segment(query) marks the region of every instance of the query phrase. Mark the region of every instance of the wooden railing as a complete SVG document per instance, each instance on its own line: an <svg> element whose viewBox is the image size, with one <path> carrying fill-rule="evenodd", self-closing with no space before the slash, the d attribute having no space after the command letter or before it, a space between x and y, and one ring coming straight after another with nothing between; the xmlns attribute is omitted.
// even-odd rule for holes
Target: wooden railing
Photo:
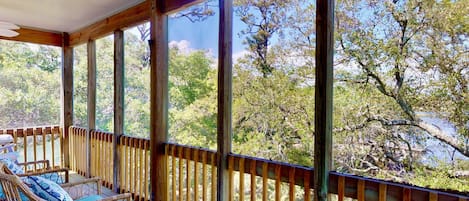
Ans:
<svg viewBox="0 0 469 201"><path fill-rule="evenodd" d="M119 174L120 186L118 190L122 193L129 192L133 194L133 200L149 200L149 177L150 173L149 162L149 139L132 137L123 135L119 140L118 147L120 154L120 170ZM105 187L114 189L113 179L114 175L113 168L114 164L113 157L114 152L113 143L113 133L91 130L90 135L90 177L96 176L101 178ZM87 128L70 127L70 151L71 169L83 176L86 176L87 164L86 148Z"/></svg>
<svg viewBox="0 0 469 201"><path fill-rule="evenodd" d="M49 126L45 127L34 127L26 128L4 129L0 129L0 134L8 134L13 136L14 142L16 145L14 149L19 153L21 160L18 162L23 162L43 160L49 160L52 167L63 167L63 146L62 129L58 126ZM34 170L41 167L34 166L30 166L30 170Z"/></svg>
<svg viewBox="0 0 469 201"><path fill-rule="evenodd" d="M229 201L240 200L262 201L299 200L312 201L314 168L305 167L235 154L230 154L228 158L229 186ZM168 158L167 162L168 168L168 198L175 201L190 200L216 201L216 183L217 179L216 152L204 149L168 143L165 147L165 153ZM400 200L417 201L469 201L468 195L440 190L433 190L410 185L332 172L330 174L329 193L339 201L343 201L346 198L362 201L396 201ZM129 192L133 194L134 200L149 200L149 139L122 136L119 140L120 162L120 192ZM91 175L104 178L108 187L112 187L112 143L112 134L103 132L91 131ZM77 152L71 151L71 158L77 162L71 162L79 173L87 168L79 164L83 160L83 156L75 156L85 151L80 152L87 130L74 128L71 133L71 144Z"/></svg>

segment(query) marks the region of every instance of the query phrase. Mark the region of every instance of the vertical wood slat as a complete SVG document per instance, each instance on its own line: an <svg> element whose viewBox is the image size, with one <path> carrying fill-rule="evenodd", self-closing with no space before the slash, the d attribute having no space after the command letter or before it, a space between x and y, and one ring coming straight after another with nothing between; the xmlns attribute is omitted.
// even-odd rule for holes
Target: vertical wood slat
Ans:
<svg viewBox="0 0 469 201"><path fill-rule="evenodd" d="M56 153L55 146L55 136L56 132L55 134L56 129L54 127L52 128L51 129L51 141L52 157L52 165L53 167L57 166L55 164L55 151Z"/></svg>
<svg viewBox="0 0 469 201"><path fill-rule="evenodd" d="M176 147L177 146L171 145L171 158L172 166L171 164L172 176L172 200L176 201L176 181L177 177L176 176L176 157L175 153L176 149Z"/></svg>
<svg viewBox="0 0 469 201"><path fill-rule="evenodd" d="M148 184L149 180L148 175L149 177L150 168L148 164L149 164L149 158L150 154L148 150L149 150L149 141L145 141L144 145L145 155L144 167L145 169L144 180L145 192L145 196L146 200L150 200L149 190L149 186ZM173 200L175 200L174 198Z"/></svg>
<svg viewBox="0 0 469 201"><path fill-rule="evenodd" d="M250 182L251 182L250 186L251 196L251 201L256 201L256 169L256 160L255 162L254 160L250 162L250 170L251 178Z"/></svg>
<svg viewBox="0 0 469 201"><path fill-rule="evenodd" d="M22 129L18 130L23 134L23 141L24 157L24 162L25 162L29 161L27 159L27 151L28 145L27 136L27 132L23 132L25 131Z"/></svg>
<svg viewBox="0 0 469 201"><path fill-rule="evenodd" d="M263 162L262 167L262 199L263 201L267 201L267 190L268 192L267 186L268 170L268 164L267 162Z"/></svg>
<svg viewBox="0 0 469 201"><path fill-rule="evenodd" d="M229 201L233 201L234 199L234 174L234 157L230 156L228 156L229 160L228 165L229 182L229 186L228 193Z"/></svg>
<svg viewBox="0 0 469 201"><path fill-rule="evenodd" d="M218 59L218 77L217 124L217 201L232 199L232 197L228 198L228 191L232 191L232 189L228 189L227 181L231 183L229 174L227 171L226 162L229 154L231 151L232 127L232 44L232 31L233 23L232 21L233 5L233 0L220 0L219 9L220 13L219 18Z"/></svg>
<svg viewBox="0 0 469 201"><path fill-rule="evenodd" d="M379 201L386 201L387 189L387 185L383 183L380 183L379 186Z"/></svg>
<svg viewBox="0 0 469 201"><path fill-rule="evenodd" d="M120 174L119 172L120 178L120 182L119 192L122 193L124 192L125 181L124 179L125 175L125 171L124 164L126 163L125 154L125 148L124 143L125 139L122 135L121 138L119 140L119 147L121 155L120 154L121 159L120 160L120 170L119 168Z"/></svg>
<svg viewBox="0 0 469 201"><path fill-rule="evenodd" d="M128 187L128 176L129 178L127 171L128 173L128 166L130 163L128 156L129 149L128 144L129 138L127 137L126 136L123 140L123 160L126 162L123 164L123 168L122 173L124 176L123 184L120 187L125 189L124 192L128 192L129 188Z"/></svg>
<svg viewBox="0 0 469 201"><path fill-rule="evenodd" d="M358 180L357 187L357 200L360 201L365 201L365 181L363 180Z"/></svg>
<svg viewBox="0 0 469 201"><path fill-rule="evenodd" d="M43 160L46 160L46 128L43 128L42 133L42 144L43 148L42 146L43 150L42 150L43 152ZM52 169L54 167L53 163L52 165Z"/></svg>
<svg viewBox="0 0 469 201"><path fill-rule="evenodd" d="M208 189L207 180L207 151L203 151L202 154L202 201L207 201L207 187ZM213 166L212 168L214 168Z"/></svg>
<svg viewBox="0 0 469 201"><path fill-rule="evenodd" d="M198 195L198 185L199 187L198 180L199 176L198 167L199 155L199 151L200 150L196 149L194 151L194 160L193 158L194 164L194 197L194 201L198 201L199 200Z"/></svg>
<svg viewBox="0 0 469 201"><path fill-rule="evenodd" d="M191 168L191 164L190 166L191 160L191 150L188 148L185 149L186 159L186 201L190 201L191 187Z"/></svg>
<svg viewBox="0 0 469 201"><path fill-rule="evenodd" d="M275 182L275 199L276 201L280 201L280 192L281 194L280 189L281 191L280 187L281 173L281 166L277 165L275 165L275 179L276 177Z"/></svg>
<svg viewBox="0 0 469 201"><path fill-rule="evenodd" d="M343 176L339 176L338 179L338 201L344 201L345 195L345 177Z"/></svg>
<svg viewBox="0 0 469 201"><path fill-rule="evenodd" d="M37 161L37 140L36 136L39 129L35 129L29 128L27 130L32 132L33 136L33 157L34 161ZM37 169L37 165L35 163L34 165L34 171L38 170Z"/></svg>
<svg viewBox="0 0 469 201"><path fill-rule="evenodd" d="M429 192L429 201L438 201L438 194L437 193Z"/></svg>
<svg viewBox="0 0 469 201"><path fill-rule="evenodd" d="M144 181L145 179L143 175L144 175L144 167L145 169L144 162L145 158L144 155L145 151L144 147L144 143L143 139L140 139L139 142L139 154L140 152L139 161L140 161L138 169L139 171L139 200L141 200L141 198L144 198ZM168 150L168 146L166 146L166 150ZM168 151L165 151L165 153L168 153ZM167 174L169 174L168 172Z"/></svg>
<svg viewBox="0 0 469 201"><path fill-rule="evenodd" d="M310 177L311 179L310 171L308 171L305 173L304 180L304 201L309 201L311 200L310 196L311 192L310 187Z"/></svg>
<svg viewBox="0 0 469 201"><path fill-rule="evenodd" d="M242 157L239 161L239 200L244 201L244 179L245 159L243 158Z"/></svg>
<svg viewBox="0 0 469 201"><path fill-rule="evenodd" d="M289 174L289 199L290 201L294 201L295 199L295 174L296 170L294 167L290 169Z"/></svg>
<svg viewBox="0 0 469 201"><path fill-rule="evenodd" d="M178 147L178 162L179 168L178 183L179 197L179 201L182 201L183 199L183 162L182 157L183 149L182 147Z"/></svg>
<svg viewBox="0 0 469 201"><path fill-rule="evenodd" d="M135 161L131 164L133 164L132 170L134 171L134 181L133 179L134 190L131 192L134 192L136 196L136 192L138 192L137 179L138 181L138 169L136 164L138 164L138 150L136 144L138 144L138 140L137 138L133 145L134 149L134 160L131 161ZM164 150L164 147L163 148Z"/></svg>
<svg viewBox="0 0 469 201"><path fill-rule="evenodd" d="M218 176L217 173L218 171L216 165L215 167L216 161L215 154L211 154L211 189L211 201L215 201L218 193L217 190L217 180Z"/></svg>
<svg viewBox="0 0 469 201"><path fill-rule="evenodd" d="M403 201L411 201L411 189L405 188L403 190Z"/></svg>

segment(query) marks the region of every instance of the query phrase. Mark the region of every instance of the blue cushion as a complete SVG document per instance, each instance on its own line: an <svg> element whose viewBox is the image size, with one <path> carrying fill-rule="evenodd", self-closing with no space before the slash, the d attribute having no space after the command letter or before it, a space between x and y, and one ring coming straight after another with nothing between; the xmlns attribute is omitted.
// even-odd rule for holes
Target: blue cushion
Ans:
<svg viewBox="0 0 469 201"><path fill-rule="evenodd" d="M103 197L98 195L92 195L90 196L84 197L77 200L75 201L96 201L102 199L103 199Z"/></svg>
<svg viewBox="0 0 469 201"><path fill-rule="evenodd" d="M54 182L41 177L33 176L28 176L24 181L33 192L38 196L46 200L51 201L72 201L72 199L65 190L60 187L59 185Z"/></svg>
<svg viewBox="0 0 469 201"><path fill-rule="evenodd" d="M13 160L6 158L2 158L1 160L0 158L0 162L4 163L7 167L10 170L15 174L24 174L24 172L23 168L22 168L18 165Z"/></svg>
<svg viewBox="0 0 469 201"><path fill-rule="evenodd" d="M52 181L58 184L62 184L64 183L64 179L56 172L51 172L53 173L48 173L40 175L37 176L39 176Z"/></svg>

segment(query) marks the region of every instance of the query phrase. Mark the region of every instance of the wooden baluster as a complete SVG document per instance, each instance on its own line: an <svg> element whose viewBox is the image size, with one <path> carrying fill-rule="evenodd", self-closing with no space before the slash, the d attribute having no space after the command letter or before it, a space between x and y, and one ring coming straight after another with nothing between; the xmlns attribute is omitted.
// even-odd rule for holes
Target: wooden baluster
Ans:
<svg viewBox="0 0 469 201"><path fill-rule="evenodd" d="M281 178L281 166L277 165L275 165L275 179L276 177L275 182L275 199L276 201L280 201L280 192L281 194L280 190L281 190L280 186Z"/></svg>
<svg viewBox="0 0 469 201"><path fill-rule="evenodd" d="M233 171L234 167L234 158L233 156L229 156L229 161L228 165L229 173L229 201L233 201L234 199L234 193L233 195L234 187Z"/></svg>
<svg viewBox="0 0 469 201"><path fill-rule="evenodd" d="M379 186L379 201L386 201L387 189L387 185L383 183L380 183Z"/></svg>
<svg viewBox="0 0 469 201"><path fill-rule="evenodd" d="M338 176L338 201L344 201L345 193L345 177L343 176Z"/></svg>
<svg viewBox="0 0 469 201"><path fill-rule="evenodd" d="M404 188L403 191L403 201L411 201L411 189L408 188Z"/></svg>
<svg viewBox="0 0 469 201"><path fill-rule="evenodd" d="M183 199L183 157L182 159L183 152L183 148L184 147L180 146L178 148L178 157L179 173L178 177L179 183L178 182L179 194L179 201L182 201Z"/></svg>
<svg viewBox="0 0 469 201"><path fill-rule="evenodd" d="M37 161L37 140L36 136L38 131L39 131L40 128L35 128L37 129L31 129L33 136L33 157L34 161ZM34 171L38 170L37 169L37 165L35 163L34 165Z"/></svg>
<svg viewBox="0 0 469 201"><path fill-rule="evenodd" d="M311 200L310 196L311 194L310 187L310 183L311 173L309 170L305 172L304 179L304 201L309 201Z"/></svg>
<svg viewBox="0 0 469 201"><path fill-rule="evenodd" d="M268 164L267 162L263 162L262 167L262 199L263 201L267 201L268 199L267 194L268 190L267 186L268 172Z"/></svg>
<svg viewBox="0 0 469 201"><path fill-rule="evenodd" d="M289 176L289 199L290 201L294 201L295 199L295 176L296 168L292 167L291 169L290 167Z"/></svg>
<svg viewBox="0 0 469 201"><path fill-rule="evenodd" d="M124 178L123 183L121 187L123 192L128 192L128 179L129 177L127 173L128 171L128 165L130 162L128 156L128 142L129 138L125 136L124 137L122 141L123 143L123 148L122 157L124 158L123 162L124 161L122 172L122 174Z"/></svg>
<svg viewBox="0 0 469 201"><path fill-rule="evenodd" d="M23 141L24 157L24 162L25 162L29 161L27 159L27 150L28 146L27 137L27 131L26 133L23 129L19 129L19 131L21 131L23 135ZM26 168L25 166L25 170L26 172Z"/></svg>
<svg viewBox="0 0 469 201"><path fill-rule="evenodd" d="M43 160L46 160L46 136L47 128L44 128L42 131L42 137L43 153ZM52 163L52 167L53 169L53 165Z"/></svg>
<svg viewBox="0 0 469 201"><path fill-rule="evenodd" d="M55 167L55 127L52 127L51 130L51 141L52 157L52 166Z"/></svg>
<svg viewBox="0 0 469 201"><path fill-rule="evenodd" d="M251 201L256 201L256 161L254 160L250 160L250 172L251 176L250 183L251 181L250 187L251 187L250 191L251 195Z"/></svg>
<svg viewBox="0 0 469 201"><path fill-rule="evenodd" d="M202 201L207 201L207 163L207 151L203 151L202 154Z"/></svg>
<svg viewBox="0 0 469 201"><path fill-rule="evenodd" d="M172 162L171 168L172 172L171 170L172 192L172 200L176 201L176 177L176 157L175 150L176 152L176 147L175 145L171 145L171 164Z"/></svg>
<svg viewBox="0 0 469 201"><path fill-rule="evenodd" d="M186 157L187 157L186 160L186 201L190 201L191 187L190 182L191 184L191 167L190 163L191 159L191 150L188 148L185 149Z"/></svg>
<svg viewBox="0 0 469 201"><path fill-rule="evenodd" d="M216 196L217 192L216 193L217 186L216 188L217 182L216 183L217 175L217 167L215 165L216 161L215 160L215 154L211 153L211 171L212 169L211 176L212 174L211 181L211 185L212 183L211 190L211 201L215 201L216 200Z"/></svg>
<svg viewBox="0 0 469 201"><path fill-rule="evenodd" d="M365 181L363 180L358 180L357 189L357 200L360 201L365 201Z"/></svg>
<svg viewBox="0 0 469 201"><path fill-rule="evenodd" d="M438 194L433 192L429 192L429 201L438 201Z"/></svg>
<svg viewBox="0 0 469 201"><path fill-rule="evenodd" d="M137 194L138 190L137 182L138 178L138 170L137 165L139 160L138 157L138 152L137 145L139 140L137 139L135 139L133 146L134 147L133 151L134 149L133 155L134 153L134 160L131 161L133 161L134 179L133 181L134 189L133 193Z"/></svg>
<svg viewBox="0 0 469 201"><path fill-rule="evenodd" d="M240 158L239 163L239 195L239 199L240 201L244 201L244 182L245 158Z"/></svg>
<svg viewBox="0 0 469 201"><path fill-rule="evenodd" d="M134 167L133 167L135 163L134 162L135 160L134 155L135 157L134 150L134 138L130 138L129 143L130 152L130 156L129 163L130 161L129 168L129 189L131 193L133 193L135 192L135 188L134 184L135 178L134 171L132 171ZM135 198L134 196L133 198Z"/></svg>
<svg viewBox="0 0 469 201"><path fill-rule="evenodd" d="M14 151L17 151L18 147L18 141L17 130L13 130L13 134L14 142L16 145L14 148Z"/></svg>
<svg viewBox="0 0 469 201"><path fill-rule="evenodd" d="M140 139L139 142L139 151L140 155L139 158L140 164L138 169L139 169L139 199L140 201L143 197L144 191L143 193L144 185L143 185L145 178L143 177L144 167L144 154L145 152L144 147L144 143L143 139ZM168 145L165 145L165 152L167 158L168 152ZM169 167L167 170L169 171ZM169 175L169 173L166 174Z"/></svg>
<svg viewBox="0 0 469 201"><path fill-rule="evenodd" d="M150 157L149 148L149 140L146 140L144 144L145 154L145 159L144 163L145 171L144 183L145 189L145 196L146 200L150 200L149 190L149 186L148 184L149 180L149 176L150 168L148 164L149 164L149 155ZM175 197L173 200L175 201Z"/></svg>
<svg viewBox="0 0 469 201"><path fill-rule="evenodd" d="M198 201L198 187L199 189L198 179L199 175L198 170L199 154L199 150L197 149L195 149L194 152L194 201Z"/></svg>

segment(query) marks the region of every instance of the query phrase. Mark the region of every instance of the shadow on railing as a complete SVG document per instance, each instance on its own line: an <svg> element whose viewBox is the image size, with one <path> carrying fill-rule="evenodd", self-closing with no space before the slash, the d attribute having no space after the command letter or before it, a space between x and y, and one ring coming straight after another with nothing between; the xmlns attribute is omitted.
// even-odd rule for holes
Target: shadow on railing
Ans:
<svg viewBox="0 0 469 201"><path fill-rule="evenodd" d="M236 200L260 200L264 201L271 200L301 200L310 201L313 193L314 169L306 167L235 154L230 154L227 160L229 177L228 185L229 201ZM169 200L193 200L216 201L216 183L217 179L216 152L211 150L169 143L165 147L165 153L168 158L167 163L168 167L167 172L168 196ZM469 201L468 195L462 193L428 189L411 185L332 172L330 174L329 193L338 200L342 201L346 198L361 201L396 201L400 200L417 201ZM149 200L149 180L150 174L149 163L149 139L131 137L123 135L119 140L120 162L120 192L128 192L132 193L134 200ZM112 180L113 176L112 168L113 164L112 133L91 131L91 175L103 178L107 187L113 188ZM86 129L70 127L70 156L72 169L84 175L86 167L82 164L85 158L83 149L86 135Z"/></svg>

